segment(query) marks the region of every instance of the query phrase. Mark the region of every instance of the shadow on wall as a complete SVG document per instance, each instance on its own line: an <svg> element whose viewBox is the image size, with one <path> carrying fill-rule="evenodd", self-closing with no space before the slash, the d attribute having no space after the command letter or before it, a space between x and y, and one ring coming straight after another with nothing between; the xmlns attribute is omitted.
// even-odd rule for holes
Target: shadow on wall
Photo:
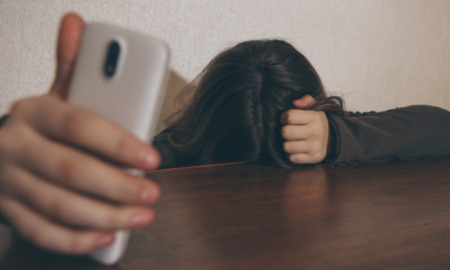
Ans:
<svg viewBox="0 0 450 270"><path fill-rule="evenodd" d="M169 80L165 95L163 106L161 110L160 116L157 127L157 133L158 133L167 127L165 122L168 116L177 111L180 107L180 101L178 100L180 91L184 89L188 85L188 81L179 75L179 74L172 70L170 70Z"/></svg>

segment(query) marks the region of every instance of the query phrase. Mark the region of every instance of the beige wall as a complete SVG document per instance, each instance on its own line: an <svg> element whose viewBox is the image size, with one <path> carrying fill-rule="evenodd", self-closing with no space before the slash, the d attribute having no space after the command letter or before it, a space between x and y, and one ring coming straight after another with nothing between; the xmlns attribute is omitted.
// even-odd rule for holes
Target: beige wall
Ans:
<svg viewBox="0 0 450 270"><path fill-rule="evenodd" d="M174 96L186 82L192 79L213 56L221 50L240 41L261 38L282 38L291 42L308 57L317 69L330 93L342 95L350 110L380 110L411 104L430 104L450 109L450 1L426 0L352 0L342 1L320 0L229 0L225 1L201 0L126 0L117 1L99 0L82 1L56 0L52 1L0 0L0 113L5 113L12 101L22 97L45 93L50 85L54 71L53 55L58 22L63 13L75 10L87 20L110 22L155 36L166 41L172 50L172 74L164 109L164 116L168 113Z"/></svg>

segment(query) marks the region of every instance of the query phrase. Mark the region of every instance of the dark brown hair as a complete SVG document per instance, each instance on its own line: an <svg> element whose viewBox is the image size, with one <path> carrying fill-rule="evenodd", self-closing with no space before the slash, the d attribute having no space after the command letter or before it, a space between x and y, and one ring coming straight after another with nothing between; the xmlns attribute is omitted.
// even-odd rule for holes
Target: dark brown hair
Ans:
<svg viewBox="0 0 450 270"><path fill-rule="evenodd" d="M282 113L292 108L292 101L309 94L316 99L316 105L311 109L324 111L328 113L344 114L342 98L336 97L327 97L318 74L306 58L290 44L281 40L255 40L244 42L224 51L215 57L188 87L194 91L192 98L186 107L172 117L167 134L171 146L192 158L195 164L206 164L228 162L258 162L285 167L292 166L283 150L282 145L280 117Z"/></svg>

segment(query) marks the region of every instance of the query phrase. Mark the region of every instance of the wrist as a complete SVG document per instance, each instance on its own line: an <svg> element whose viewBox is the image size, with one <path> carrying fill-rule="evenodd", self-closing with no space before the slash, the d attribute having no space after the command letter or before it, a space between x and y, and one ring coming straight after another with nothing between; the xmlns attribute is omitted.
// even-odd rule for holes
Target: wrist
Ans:
<svg viewBox="0 0 450 270"><path fill-rule="evenodd" d="M332 161L335 157L336 153L336 145L337 145L336 141L336 137L334 129L329 120L329 134L327 147L327 151L326 156L323 162L328 162Z"/></svg>

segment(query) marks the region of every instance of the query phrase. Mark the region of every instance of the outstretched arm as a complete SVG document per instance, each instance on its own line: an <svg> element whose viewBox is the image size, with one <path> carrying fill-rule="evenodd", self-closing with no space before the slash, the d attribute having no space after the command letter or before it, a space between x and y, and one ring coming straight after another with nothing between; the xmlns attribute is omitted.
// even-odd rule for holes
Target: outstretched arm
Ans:
<svg viewBox="0 0 450 270"><path fill-rule="evenodd" d="M292 109L283 114L281 120L283 124L282 136L285 140L284 149L290 160L296 164L301 164L326 162L338 164L384 161L392 159L417 159L450 156L450 112L440 108L429 106L412 106L376 113L350 113L349 117L317 111L307 110L316 103L310 95L292 102L297 109Z"/></svg>
<svg viewBox="0 0 450 270"><path fill-rule="evenodd" d="M440 108L423 105L417 105L376 113L351 114L350 118L336 115L329 115L330 128L335 132L334 140L331 142L336 150L330 161L339 164L352 163L385 161L393 159L423 159L450 156L450 112Z"/></svg>

